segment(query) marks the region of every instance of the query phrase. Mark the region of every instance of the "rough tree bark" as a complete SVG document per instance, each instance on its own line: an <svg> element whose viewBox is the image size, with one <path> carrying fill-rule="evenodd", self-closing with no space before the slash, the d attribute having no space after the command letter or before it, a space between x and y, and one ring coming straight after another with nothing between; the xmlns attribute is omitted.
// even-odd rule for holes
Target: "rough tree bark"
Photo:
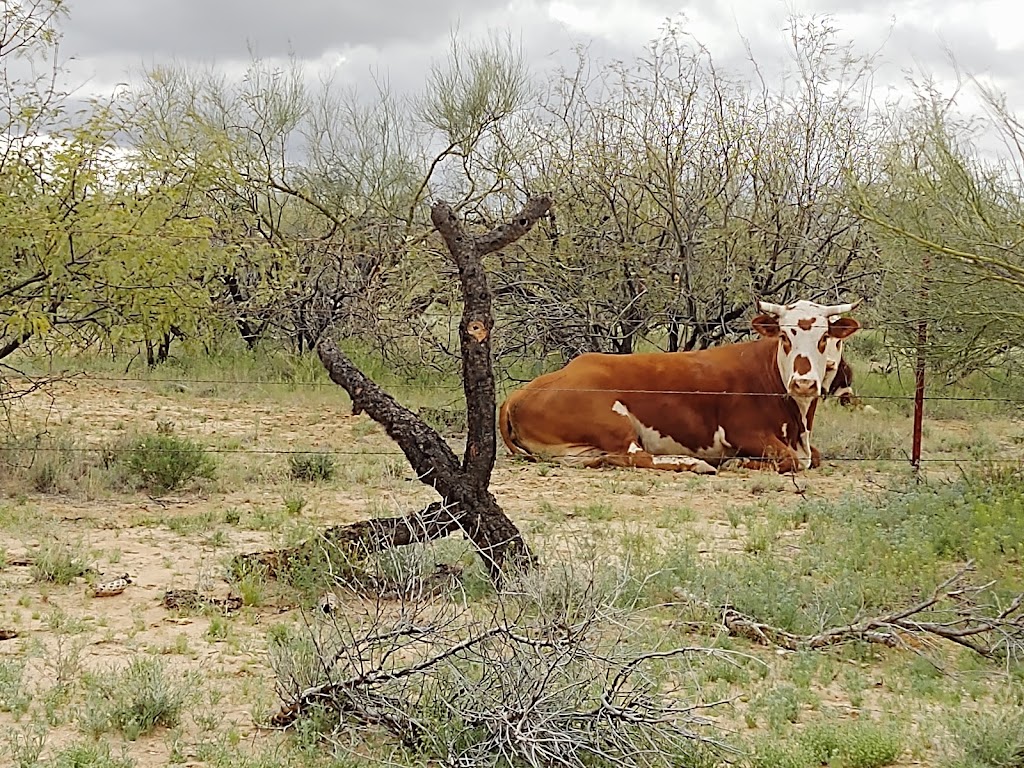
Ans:
<svg viewBox="0 0 1024 768"><path fill-rule="evenodd" d="M516 526L505 514L488 488L496 454L496 400L491 347L492 320L491 297L482 257L510 245L528 232L553 204L548 196L532 197L512 221L479 236L467 233L449 205L442 201L433 205L430 217L459 268L464 306L460 327L463 384L467 411L467 443L462 463L441 437L414 413L403 406L358 369L330 339L319 344L318 353L332 380L344 388L352 399L354 414L365 413L381 425L404 453L420 480L436 489L442 499L421 511L401 517L369 520L351 525L331 527L323 535L328 543L370 551L440 538L461 529L474 544L493 582L498 583L506 569L528 567L534 559ZM275 568L319 541L291 549L245 555L240 560Z"/></svg>

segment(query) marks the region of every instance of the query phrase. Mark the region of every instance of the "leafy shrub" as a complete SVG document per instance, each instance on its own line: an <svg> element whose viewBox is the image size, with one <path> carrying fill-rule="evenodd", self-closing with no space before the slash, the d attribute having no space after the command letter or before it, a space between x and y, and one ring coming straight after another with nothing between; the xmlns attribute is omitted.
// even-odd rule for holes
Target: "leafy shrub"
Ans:
<svg viewBox="0 0 1024 768"><path fill-rule="evenodd" d="M730 605L769 624L796 633L809 634L910 604L945 579L968 558L975 562L976 582L993 581L993 600L1024 590L1024 577L1014 563L1024 551L1024 486L1019 468L1015 472L987 473L981 477L968 476L959 482L935 487L910 485L904 492L877 498L858 497L810 502L804 506L807 524L800 529L798 543L788 538L786 551L777 553L775 546L749 547L743 554L731 554L703 563L699 569L668 568L669 554L660 569L669 572L679 586L714 605ZM757 530L782 530L787 526L777 510L763 508ZM644 584L646 600L666 599L658 580Z"/></svg>
<svg viewBox="0 0 1024 768"><path fill-rule="evenodd" d="M2 659L0 663L0 712L12 712L20 714L27 710L31 702L31 698L24 685L24 671L25 665L24 661L16 659Z"/></svg>
<svg viewBox="0 0 1024 768"><path fill-rule="evenodd" d="M8 488L28 489L41 493L51 494L68 492L77 489L96 467L95 455L89 449L84 449L73 440L62 436L38 435L26 438L21 438L8 434L0 438L0 478Z"/></svg>
<svg viewBox="0 0 1024 768"><path fill-rule="evenodd" d="M136 438L121 451L117 460L123 467L128 482L135 487L147 489L154 492L162 492L178 489L198 477L209 478L213 476L214 462L205 452L202 446L190 439L168 434L160 433Z"/></svg>
<svg viewBox="0 0 1024 768"><path fill-rule="evenodd" d="M898 729L866 720L851 721L834 721L820 722L809 725L800 736L799 741L812 757L815 764L828 764L841 768L880 768L896 762L903 749L902 736Z"/></svg>
<svg viewBox="0 0 1024 768"><path fill-rule="evenodd" d="M758 696L752 704L752 710L764 712L771 728L778 731L787 723L796 723L799 719L801 705L804 700L804 695L794 687L787 685L783 685L772 689Z"/></svg>
<svg viewBox="0 0 1024 768"><path fill-rule="evenodd" d="M183 678L170 677L159 659L135 658L124 671L95 677L83 715L85 729L97 736L112 729L120 731L131 741L158 727L173 727L179 723L182 711L189 697L194 681Z"/></svg>
<svg viewBox="0 0 1024 768"><path fill-rule="evenodd" d="M76 578L85 574L89 567L86 560L77 549L84 545L79 544L75 546L59 540L48 539L33 556L31 570L34 581L45 582L61 585L68 585Z"/></svg>
<svg viewBox="0 0 1024 768"><path fill-rule="evenodd" d="M329 481L335 476L336 464L333 456L326 453L300 453L289 456L289 472L291 477L296 480L311 482Z"/></svg>
<svg viewBox="0 0 1024 768"><path fill-rule="evenodd" d="M808 750L800 743L794 740L788 740L783 743L776 739L766 738L757 743L750 758L750 768L811 768L818 765Z"/></svg>
<svg viewBox="0 0 1024 768"><path fill-rule="evenodd" d="M46 768L133 768L135 764L129 757L115 757L110 754L110 746L99 741L98 743L81 743L65 747L56 752L51 759L44 764Z"/></svg>
<svg viewBox="0 0 1024 768"><path fill-rule="evenodd" d="M1024 708L1014 707L964 715L950 723L952 752L944 763L950 768L1021 768L1024 764Z"/></svg>

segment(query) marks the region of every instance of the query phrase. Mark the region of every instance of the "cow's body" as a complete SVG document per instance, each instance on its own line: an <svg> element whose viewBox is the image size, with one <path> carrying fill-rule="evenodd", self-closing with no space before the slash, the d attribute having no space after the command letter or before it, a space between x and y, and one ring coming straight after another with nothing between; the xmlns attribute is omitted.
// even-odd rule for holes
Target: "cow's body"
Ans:
<svg viewBox="0 0 1024 768"><path fill-rule="evenodd" d="M853 305L823 308L805 301L784 308L768 304L793 322L781 324L775 313L755 319L755 328L765 338L700 351L625 355L584 354L558 371L541 376L513 394L503 403L498 421L504 441L512 453L579 461L588 466L612 465L709 472L728 459L741 458L746 466L792 471L817 465L819 458L809 442L817 402L835 366L826 373L825 341L832 335L843 339L859 327L852 319L831 320L825 310L847 312Z"/></svg>

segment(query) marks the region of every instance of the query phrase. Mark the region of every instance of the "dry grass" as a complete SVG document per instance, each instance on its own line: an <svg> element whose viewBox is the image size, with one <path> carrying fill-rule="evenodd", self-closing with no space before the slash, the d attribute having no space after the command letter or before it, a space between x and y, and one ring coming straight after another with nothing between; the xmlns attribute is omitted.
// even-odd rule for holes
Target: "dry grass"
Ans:
<svg viewBox="0 0 1024 768"><path fill-rule="evenodd" d="M281 585L254 578L232 585L224 580L229 556L297 540L318 527L406 511L432 500L379 429L362 417L352 417L340 390L245 392L178 390L164 386L81 380L59 386L53 399L29 398L13 416L18 434L43 434L37 446L9 446L0 513L0 627L19 633L0 647L0 754L29 766L162 766L172 762L223 767L313 765L331 750L303 731L289 736L260 727L260 718L278 704L267 654L270 634L303 627L315 584ZM668 596L677 574L728 558L755 558L799 547L805 503L861 494L880 496L908 473L902 464L885 460L903 450L907 417L826 409L819 414L817 443L826 455L852 451L865 461L827 461L823 470L795 478L734 471L708 477L615 470L587 471L514 462L502 454L494 475L493 492L549 563L564 562L564 555L623 564L652 575L644 594ZM765 664L695 666L677 681L680 691L734 700L715 720L742 743L825 717L897 717L906 727L904 759L935 763L942 753L928 726L913 719L945 710L958 686L988 701L993 678L954 653L949 664L963 673L957 685L937 683L890 651L842 651L815 662L743 647ZM95 729L80 714L105 681L124 673L134 659L159 659L165 680L198 679L176 715L142 735L111 727L102 736L110 748L69 763L74 750L87 750ZM115 480L105 450L134 435L157 434L162 429L204 445L217 462L214 477L165 491L133 491ZM947 456L966 450L1020 453L1020 425L1002 417L971 424L955 421L929 424L925 450ZM160 597L168 589L195 589L222 598L232 588L244 596L247 607L229 617L212 610L183 615L160 606ZM333 476L313 482L292 477L295 453L333 455ZM671 608L645 608L646 631L655 639L686 641ZM86 590L90 580L130 573L136 582L115 598L92 598ZM436 557L460 559L473 579L473 557L456 542L446 542ZM991 438L987 449L970 438L981 431ZM485 602L487 589L479 580L472 595ZM341 749L339 760L353 761L350 750ZM920 704L905 703L912 687ZM412 757L377 751L400 762Z"/></svg>

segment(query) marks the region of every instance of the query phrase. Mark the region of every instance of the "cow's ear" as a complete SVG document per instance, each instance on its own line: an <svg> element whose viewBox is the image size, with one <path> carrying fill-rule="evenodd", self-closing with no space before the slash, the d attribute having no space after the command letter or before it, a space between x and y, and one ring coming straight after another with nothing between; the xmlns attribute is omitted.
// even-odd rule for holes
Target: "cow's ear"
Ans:
<svg viewBox="0 0 1024 768"><path fill-rule="evenodd" d="M776 316L768 314L763 314L756 317L752 320L752 327L760 336L767 337L774 337L779 335L780 331L779 319Z"/></svg>
<svg viewBox="0 0 1024 768"><path fill-rule="evenodd" d="M838 339L844 339L850 336L860 328L859 322L853 318L847 317L840 317L829 324L829 335Z"/></svg>

